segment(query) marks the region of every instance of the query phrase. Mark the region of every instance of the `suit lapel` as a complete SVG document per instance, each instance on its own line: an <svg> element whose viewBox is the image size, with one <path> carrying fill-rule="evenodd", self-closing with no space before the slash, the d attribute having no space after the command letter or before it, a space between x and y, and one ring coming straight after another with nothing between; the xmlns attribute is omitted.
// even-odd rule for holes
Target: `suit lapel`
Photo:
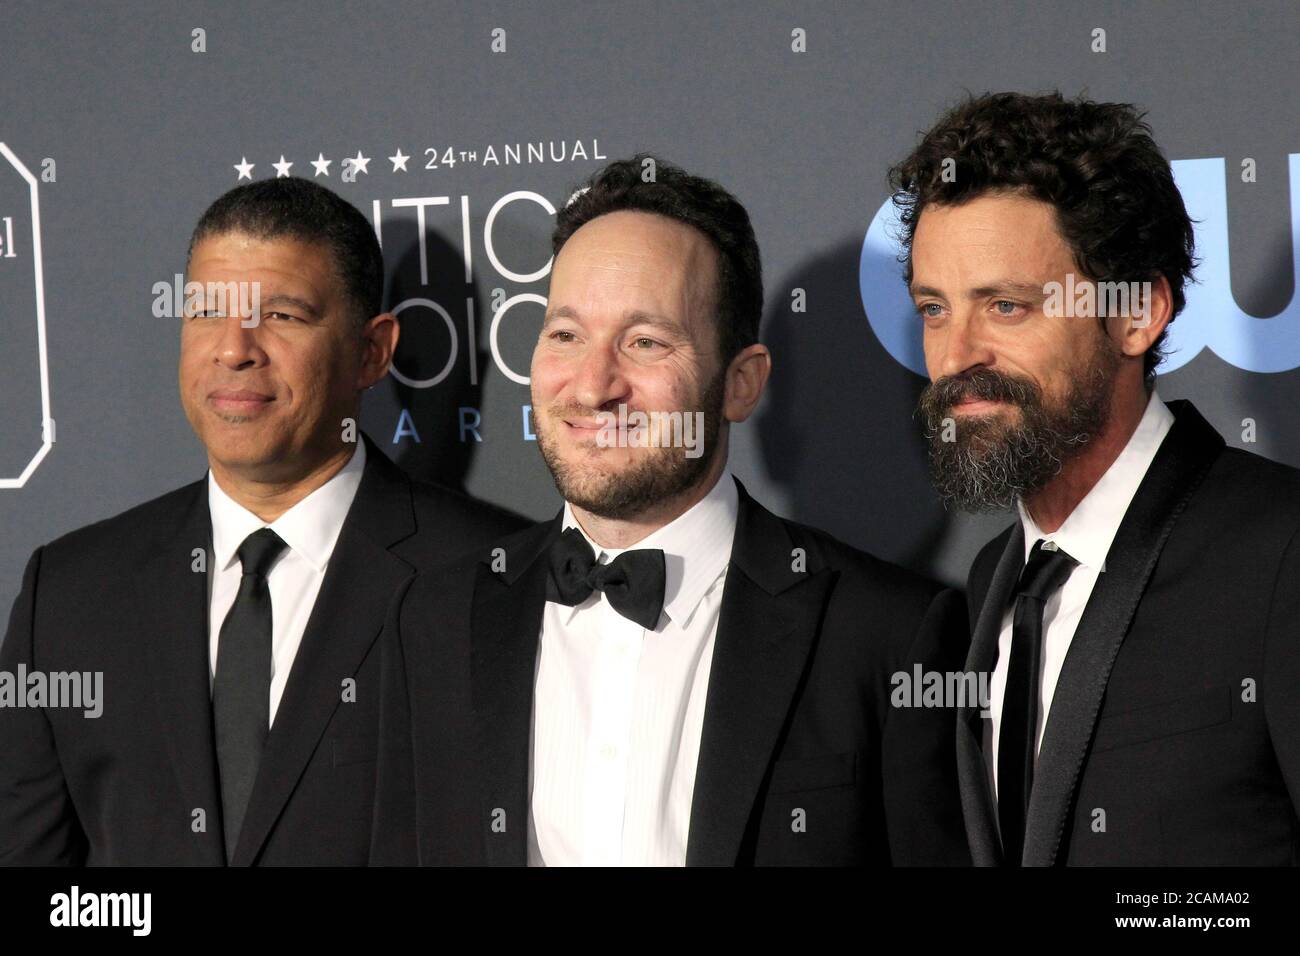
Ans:
<svg viewBox="0 0 1300 956"><path fill-rule="evenodd" d="M753 500L737 480L740 495L738 519L716 633L692 803L686 865L736 865L759 791L770 765L815 636L834 575L822 563L821 555L807 548L807 570L793 570L795 545L786 524Z"/></svg>
<svg viewBox="0 0 1300 956"><path fill-rule="evenodd" d="M409 480L366 438L368 458L363 478L339 535L278 706L232 863L239 866L253 863L316 748L336 708L341 705L344 678L353 678L384 625L386 610L399 585L414 573L413 567L389 549L416 532Z"/></svg>
<svg viewBox="0 0 1300 956"><path fill-rule="evenodd" d="M156 724L163 736L187 811L203 810L206 830L195 835L198 852L196 864L223 865L225 857L210 698L210 678L207 607L207 576L212 555L206 479L189 486L176 526L161 528L162 542L151 548L135 583L142 636L150 644L146 655L159 717ZM196 572L196 549L205 556Z"/></svg>
<svg viewBox="0 0 1300 956"><path fill-rule="evenodd" d="M489 865L525 865L527 861L527 825L529 810L529 763L536 662L550 566L542 557L561 530L563 510L552 520L525 530L504 546L505 571L496 572L487 562L476 566L471 618L471 674L473 707L483 774L484 814L504 811L505 832L489 831L485 848ZM493 821L486 818L480 824L486 827Z"/></svg>
<svg viewBox="0 0 1300 956"><path fill-rule="evenodd" d="M1167 538L1191 497L1225 443L1189 402L1168 403L1177 418L1137 491L1107 555L1105 570L1099 577L1072 640L1056 686L1038 758L1026 824L1024 865L1047 866L1056 862L1056 856L1081 769L1098 718L1111 668Z"/></svg>

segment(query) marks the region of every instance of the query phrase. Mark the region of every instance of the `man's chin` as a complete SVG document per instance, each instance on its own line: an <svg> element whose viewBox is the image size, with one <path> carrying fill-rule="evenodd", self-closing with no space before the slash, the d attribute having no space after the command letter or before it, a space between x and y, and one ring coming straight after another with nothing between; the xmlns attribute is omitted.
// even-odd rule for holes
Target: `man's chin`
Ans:
<svg viewBox="0 0 1300 956"><path fill-rule="evenodd" d="M623 497L618 493L622 487L616 478L593 479L588 477L575 480L570 478L556 485L565 501L578 508L605 517L624 517L620 509L612 509L612 503Z"/></svg>
<svg viewBox="0 0 1300 956"><path fill-rule="evenodd" d="M561 471L565 478L565 485L577 489L601 489L620 486L628 481L636 472L635 463L627 459L625 450L613 449L596 449L589 454L567 456L561 464ZM615 457L613 453L624 451L622 456Z"/></svg>
<svg viewBox="0 0 1300 956"><path fill-rule="evenodd" d="M203 438L210 462L216 463L227 470L251 474L266 472L276 472L282 469L286 454L276 443L267 440L267 436L256 434L252 428L243 431L233 428L225 434L208 433Z"/></svg>

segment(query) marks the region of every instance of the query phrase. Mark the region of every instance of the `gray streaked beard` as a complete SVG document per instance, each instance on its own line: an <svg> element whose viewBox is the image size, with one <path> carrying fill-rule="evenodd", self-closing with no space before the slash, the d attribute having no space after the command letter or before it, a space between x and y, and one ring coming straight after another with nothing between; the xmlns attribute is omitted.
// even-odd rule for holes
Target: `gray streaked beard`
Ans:
<svg viewBox="0 0 1300 956"><path fill-rule="evenodd" d="M1108 421L1110 395L1119 358L1105 339L1080 376L1072 381L1062 409L1047 406L1041 388L1031 381L984 368L963 375L942 378L925 389L918 404L928 444L930 477L946 508L970 512L1003 512L1046 486L1098 433ZM1008 426L992 416L963 420L951 415L953 406L965 397L998 400L1016 405L1021 411L1020 422ZM943 441L945 417L954 417L954 441Z"/></svg>

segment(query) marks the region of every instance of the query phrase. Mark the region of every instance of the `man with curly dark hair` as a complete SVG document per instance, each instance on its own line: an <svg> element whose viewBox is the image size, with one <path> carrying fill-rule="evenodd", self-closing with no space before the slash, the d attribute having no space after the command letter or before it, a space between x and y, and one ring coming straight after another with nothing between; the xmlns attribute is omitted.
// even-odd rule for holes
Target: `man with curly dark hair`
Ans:
<svg viewBox="0 0 1300 956"><path fill-rule="evenodd" d="M957 755L963 813L974 861L984 865L1295 864L1300 850L1300 472L1229 447L1189 402L1160 402L1154 383L1169 325L1179 313L1194 264L1194 232L1171 172L1140 112L1130 105L1001 92L969 98L945 114L890 176L902 225L906 279L917 308L930 382L920 401L934 481L946 503L965 510L1018 510L1018 520L980 552L968 577L972 638L966 669L991 673L989 711L960 710Z"/></svg>

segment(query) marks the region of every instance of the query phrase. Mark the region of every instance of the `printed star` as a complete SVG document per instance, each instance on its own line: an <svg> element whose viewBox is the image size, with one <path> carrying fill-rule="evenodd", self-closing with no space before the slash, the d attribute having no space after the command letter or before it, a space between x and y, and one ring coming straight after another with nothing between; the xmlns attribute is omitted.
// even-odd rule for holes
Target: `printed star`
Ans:
<svg viewBox="0 0 1300 956"><path fill-rule="evenodd" d="M290 176L290 169L294 163L286 161L282 153L279 163L272 163L273 168L276 170L277 178L281 178Z"/></svg>
<svg viewBox="0 0 1300 956"><path fill-rule="evenodd" d="M369 174L367 167L370 159L363 156L360 149L356 158L350 158L346 161L353 166L354 172Z"/></svg>
<svg viewBox="0 0 1300 956"><path fill-rule="evenodd" d="M318 153L318 159L309 163L315 168L315 176L320 176L322 175L329 176L329 167L333 161L327 160L323 157L323 153Z"/></svg>
<svg viewBox="0 0 1300 956"><path fill-rule="evenodd" d="M393 163L393 172L402 171L408 171L406 163L411 157L403 154L399 147L396 155L387 158Z"/></svg>
<svg viewBox="0 0 1300 956"><path fill-rule="evenodd" d="M237 181L245 179L252 180L252 172L255 164L248 163L246 157L241 157L241 163L233 166L238 173Z"/></svg>

